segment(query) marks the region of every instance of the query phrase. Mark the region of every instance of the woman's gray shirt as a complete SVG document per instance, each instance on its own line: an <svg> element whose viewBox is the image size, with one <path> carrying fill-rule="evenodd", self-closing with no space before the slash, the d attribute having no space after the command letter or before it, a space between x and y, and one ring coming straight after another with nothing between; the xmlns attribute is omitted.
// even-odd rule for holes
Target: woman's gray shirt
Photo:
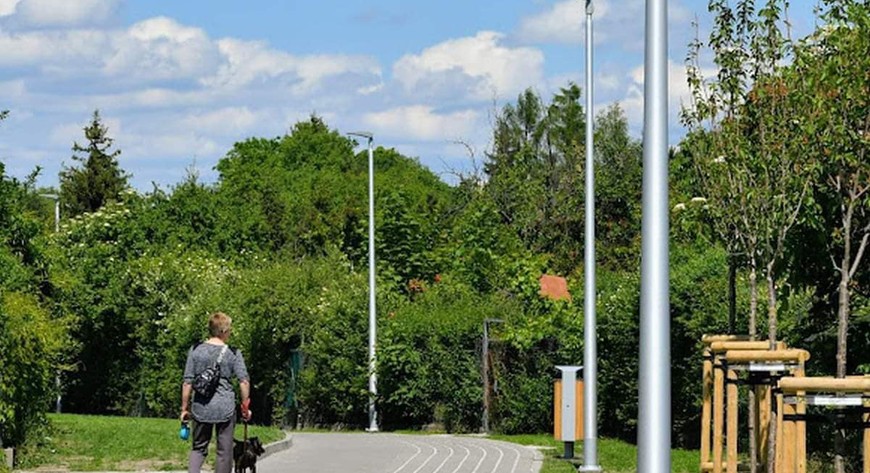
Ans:
<svg viewBox="0 0 870 473"><path fill-rule="evenodd" d="M220 364L221 375L216 392L209 400L194 391L191 413L195 421L207 423L219 423L229 421L235 413L235 394L229 379L234 376L240 381L248 381L249 377L243 357L240 351L228 348L224 354ZM188 355L183 377L184 383L191 384L196 376L214 364L217 360L224 345L216 345L208 343L202 343L191 348Z"/></svg>

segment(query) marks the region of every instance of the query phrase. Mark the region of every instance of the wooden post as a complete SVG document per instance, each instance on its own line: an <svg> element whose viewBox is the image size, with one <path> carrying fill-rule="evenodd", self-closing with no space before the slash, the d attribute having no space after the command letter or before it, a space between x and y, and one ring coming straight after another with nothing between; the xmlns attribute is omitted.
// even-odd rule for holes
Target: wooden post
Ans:
<svg viewBox="0 0 870 473"><path fill-rule="evenodd" d="M561 416L562 400L562 382L560 378L554 381L554 439L561 442L562 436Z"/></svg>
<svg viewBox="0 0 870 473"><path fill-rule="evenodd" d="M728 380L727 389L727 467L727 473L737 473L738 453L738 396L737 373L733 369L729 369L727 373Z"/></svg>
<svg viewBox="0 0 870 473"><path fill-rule="evenodd" d="M776 473L793 473L784 469L783 468L783 431L783 396L782 392L776 393L776 418L775 447L775 455L773 460Z"/></svg>
<svg viewBox="0 0 870 473"><path fill-rule="evenodd" d="M769 343L765 341L719 341L711 343L710 348L714 353L719 353L729 351L743 351L747 350L754 351L758 351L767 350L769 347Z"/></svg>
<svg viewBox="0 0 870 473"><path fill-rule="evenodd" d="M579 379L575 381L575 397L576 401L575 418L575 438L580 442L584 437L584 409L583 411L584 403L584 382Z"/></svg>
<svg viewBox="0 0 870 473"><path fill-rule="evenodd" d="M791 361L796 362L800 360L809 358L809 354L806 350L794 349L788 349L784 350L776 350L772 351L768 350L764 351L760 350L730 350L725 353L725 359L729 362L743 363L758 362L782 362Z"/></svg>
<svg viewBox="0 0 870 473"><path fill-rule="evenodd" d="M711 425L712 407L713 369L712 354L709 349L705 349L702 374L702 402L701 429L701 444L700 461L702 465L710 462Z"/></svg>
<svg viewBox="0 0 870 473"><path fill-rule="evenodd" d="M863 402L864 412L862 416L862 419L864 423L863 440L863 473L870 473L870 398L866 397L870 395L870 393L866 392L864 394L865 397Z"/></svg>
<svg viewBox="0 0 870 473"><path fill-rule="evenodd" d="M861 393L870 391L870 377L841 378L825 377L785 377L780 379L780 387L784 392L793 393L800 391L809 391L818 392L823 391L830 392Z"/></svg>
<svg viewBox="0 0 870 473"><path fill-rule="evenodd" d="M796 457L796 469L797 473L806 473L807 469L806 423L806 391L797 391L798 404L796 406L796 412L798 419L795 423L795 433L796 437L795 441L796 449L795 453ZM805 361L801 360L798 369L795 370L794 377L805 377L804 362Z"/></svg>
<svg viewBox="0 0 870 473"><path fill-rule="evenodd" d="M785 403L782 406L782 443L778 443L777 447L783 452L781 461L777 465L779 471L791 473L796 471L797 464L796 459L796 425L795 416L797 412L795 404Z"/></svg>
<svg viewBox="0 0 870 473"><path fill-rule="evenodd" d="M715 342L720 341L750 341L750 335L702 335L702 343L709 345Z"/></svg>
<svg viewBox="0 0 870 473"><path fill-rule="evenodd" d="M772 390L771 386L758 386L756 389L756 395L758 419L757 426L758 439L759 465L766 466L768 459L769 425L771 414Z"/></svg>
<svg viewBox="0 0 870 473"><path fill-rule="evenodd" d="M724 375L722 361L717 357L715 361L714 370L713 409L713 473L722 473L723 451L723 444L724 404Z"/></svg>

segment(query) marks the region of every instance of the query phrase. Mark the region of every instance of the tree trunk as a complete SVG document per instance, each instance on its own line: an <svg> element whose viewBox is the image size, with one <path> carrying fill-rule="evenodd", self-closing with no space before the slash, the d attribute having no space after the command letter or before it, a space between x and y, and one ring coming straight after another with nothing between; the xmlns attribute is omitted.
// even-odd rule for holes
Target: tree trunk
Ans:
<svg viewBox="0 0 870 473"><path fill-rule="evenodd" d="M750 340L755 341L756 335L758 294L757 273L755 260L752 256L750 263L750 272L749 276L750 294L749 329ZM750 473L756 473L758 468L758 459L757 444L755 441L757 426L757 420L755 411L754 392L750 388L749 413L750 463ZM729 272L729 279L731 275Z"/></svg>
<svg viewBox="0 0 870 473"><path fill-rule="evenodd" d="M750 272L749 276L750 292L749 324L748 332L749 330L750 340L755 341L757 333L757 318L758 296L758 288L756 264L753 257L750 266Z"/></svg>
<svg viewBox="0 0 870 473"><path fill-rule="evenodd" d="M757 473L758 462L757 464L758 456L757 430L756 423L757 425L756 403L754 387L750 385L748 388L748 412L749 420L748 424L749 446L749 459L750 473Z"/></svg>
<svg viewBox="0 0 870 473"><path fill-rule="evenodd" d="M768 296L768 326L770 349L775 351L776 347L777 325L777 313L776 304L777 300L775 276L773 272L774 261L769 261L766 268L766 273ZM776 460L775 456L776 450L776 444L777 426L776 422L777 414L777 406L774 401L769 425L768 450L768 462L767 469L768 473L776 473Z"/></svg>
<svg viewBox="0 0 870 473"><path fill-rule="evenodd" d="M836 362L837 368L837 378L845 378L847 369L847 347L848 323L850 308L850 292L849 288L851 263L851 218L853 207L849 206L843 220L844 250L839 271L840 275L838 309L838 329ZM844 428L838 428L835 434L835 473L845 473L844 455L846 433Z"/></svg>
<svg viewBox="0 0 870 473"><path fill-rule="evenodd" d="M773 274L774 268L773 269L774 263L772 261L767 264L766 273L768 296L768 333L770 346L770 350L776 350L777 328L777 307L776 309L777 300L775 275Z"/></svg>
<svg viewBox="0 0 870 473"><path fill-rule="evenodd" d="M732 256L729 256L728 263L729 263L728 282L728 304L729 302L728 311L728 333L733 335L736 331L736 279L737 265L736 258Z"/></svg>

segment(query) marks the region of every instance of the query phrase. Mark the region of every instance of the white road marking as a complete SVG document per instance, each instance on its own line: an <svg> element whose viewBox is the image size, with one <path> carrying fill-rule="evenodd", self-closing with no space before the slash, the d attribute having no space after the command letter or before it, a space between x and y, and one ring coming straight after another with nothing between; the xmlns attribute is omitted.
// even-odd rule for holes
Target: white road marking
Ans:
<svg viewBox="0 0 870 473"><path fill-rule="evenodd" d="M434 473L438 473L444 465L449 459L453 457L454 452L453 448L448 446L447 448L449 449L449 454L442 462L433 472Z"/></svg>
<svg viewBox="0 0 870 473"><path fill-rule="evenodd" d="M512 451L516 453L516 457L514 461L512 466L511 473L515 473L517 471L517 467L520 459L522 455L520 451L516 448L508 444L508 445L505 447Z"/></svg>
<svg viewBox="0 0 870 473"><path fill-rule="evenodd" d="M466 447L464 445L460 445L466 452L466 453L459 465L450 473L457 473L462 466L470 455L470 450Z"/></svg>
<svg viewBox="0 0 870 473"><path fill-rule="evenodd" d="M497 469L501 462L504 456L504 453L500 446L499 447L496 443L495 447L498 449L499 455L499 457L496 463L496 464L491 471L491 473L496 473Z"/></svg>
<svg viewBox="0 0 870 473"><path fill-rule="evenodd" d="M420 470L436 455L438 451L436 447L432 445L424 444L426 445L433 449L433 453L412 473L419 473Z"/></svg>
<svg viewBox="0 0 870 473"><path fill-rule="evenodd" d="M477 464L472 472L473 473L477 473L479 468L485 459L487 455L487 451L483 448L477 445L474 445L478 448L483 452L483 456Z"/></svg>
<svg viewBox="0 0 870 473"><path fill-rule="evenodd" d="M421 450L417 445L407 442L403 441L400 441L400 443L406 444L411 446L417 450L415 454L404 463L396 469L393 473L399 473L408 464L422 452L422 448Z"/></svg>

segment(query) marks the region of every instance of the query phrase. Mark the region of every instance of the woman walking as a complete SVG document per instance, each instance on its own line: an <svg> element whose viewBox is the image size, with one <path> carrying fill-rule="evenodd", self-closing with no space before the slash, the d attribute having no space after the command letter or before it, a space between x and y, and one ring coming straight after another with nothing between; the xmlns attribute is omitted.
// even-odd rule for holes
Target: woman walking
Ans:
<svg viewBox="0 0 870 473"><path fill-rule="evenodd" d="M181 413L182 422L192 417L194 422L192 448L189 457L188 473L199 473L205 460L213 432L217 432L217 457L215 465L215 473L231 473L233 458L233 432L235 424L235 394L230 380L233 376L239 380L241 399L241 415L244 421L250 420L249 398L250 386L248 374L242 354L227 345L231 331L232 319L224 313L216 312L209 317L208 328L210 337L207 341L197 344L189 351L183 377ZM209 375L217 379L213 383L208 382Z"/></svg>

